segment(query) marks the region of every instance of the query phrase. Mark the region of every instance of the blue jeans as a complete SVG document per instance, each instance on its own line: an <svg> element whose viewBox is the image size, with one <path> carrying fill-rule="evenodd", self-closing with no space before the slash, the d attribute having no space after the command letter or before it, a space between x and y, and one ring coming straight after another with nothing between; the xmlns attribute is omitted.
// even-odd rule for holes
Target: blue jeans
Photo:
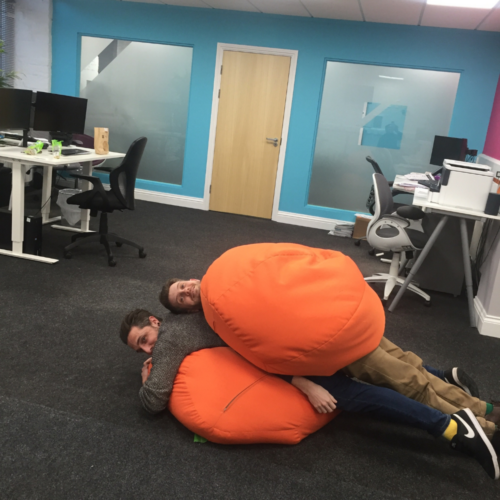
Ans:
<svg viewBox="0 0 500 500"><path fill-rule="evenodd" d="M443 370L436 369L427 365L423 365L423 366L428 372L446 382L444 372Z"/></svg>
<svg viewBox="0 0 500 500"><path fill-rule="evenodd" d="M400 394L390 389L358 382L348 377L343 372L338 372L331 376L312 376L307 378L330 392L337 401L337 408L345 411L352 412L366 413L383 420L410 425L428 432L437 438L442 435L450 423L450 416ZM429 372L436 374L437 370L432 371L427 368Z"/></svg>

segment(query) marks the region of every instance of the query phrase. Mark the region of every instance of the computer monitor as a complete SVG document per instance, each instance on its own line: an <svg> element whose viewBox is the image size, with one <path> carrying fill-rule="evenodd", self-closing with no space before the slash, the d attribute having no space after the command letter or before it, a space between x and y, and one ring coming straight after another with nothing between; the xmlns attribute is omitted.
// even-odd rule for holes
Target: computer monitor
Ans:
<svg viewBox="0 0 500 500"><path fill-rule="evenodd" d="M52 139L62 140L64 145L70 145L73 133L84 134L87 105L87 99L57 94L41 92L36 93L35 109L33 125L34 130L45 131L50 132Z"/></svg>
<svg viewBox="0 0 500 500"><path fill-rule="evenodd" d="M33 92L30 90L6 88L0 88L0 130L23 130L23 146L27 148L28 133L31 126L31 119Z"/></svg>
<svg viewBox="0 0 500 500"><path fill-rule="evenodd" d="M431 155L430 164L442 167L445 159L449 159L461 161L465 161L468 149L467 146L467 139L457 138L442 136L435 136L433 147Z"/></svg>

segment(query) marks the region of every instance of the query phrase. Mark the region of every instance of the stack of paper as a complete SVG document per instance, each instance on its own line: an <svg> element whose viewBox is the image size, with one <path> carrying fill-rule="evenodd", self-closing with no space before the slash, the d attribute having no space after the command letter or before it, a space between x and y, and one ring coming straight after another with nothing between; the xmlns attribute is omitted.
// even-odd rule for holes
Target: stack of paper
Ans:
<svg viewBox="0 0 500 500"><path fill-rule="evenodd" d="M335 225L334 229L327 234L343 237L352 237L352 235L354 228L354 223L340 223Z"/></svg>

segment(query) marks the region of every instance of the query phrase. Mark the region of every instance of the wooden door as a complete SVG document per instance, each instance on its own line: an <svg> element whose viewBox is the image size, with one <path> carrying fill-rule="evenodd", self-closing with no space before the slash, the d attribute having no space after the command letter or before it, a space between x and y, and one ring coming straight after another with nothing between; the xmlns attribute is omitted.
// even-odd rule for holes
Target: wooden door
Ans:
<svg viewBox="0 0 500 500"><path fill-rule="evenodd" d="M291 59L290 57L231 51L224 51L223 61L210 197L210 210L267 218L271 219L283 122Z"/></svg>

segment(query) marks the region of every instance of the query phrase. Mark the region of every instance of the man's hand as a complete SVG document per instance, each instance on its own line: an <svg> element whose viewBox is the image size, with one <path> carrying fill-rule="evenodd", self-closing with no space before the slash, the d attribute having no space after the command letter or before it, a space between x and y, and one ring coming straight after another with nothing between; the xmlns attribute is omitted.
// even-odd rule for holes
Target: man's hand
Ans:
<svg viewBox="0 0 500 500"><path fill-rule="evenodd" d="M150 365L152 361L152 357L149 357L143 364L143 366L141 371L142 381L143 385L145 383L149 375L149 365Z"/></svg>
<svg viewBox="0 0 500 500"><path fill-rule="evenodd" d="M303 377L294 376L292 380L292 385L296 386L300 390L307 396L310 402L317 412L322 413L332 413L336 408L336 400L327 390L308 379Z"/></svg>

